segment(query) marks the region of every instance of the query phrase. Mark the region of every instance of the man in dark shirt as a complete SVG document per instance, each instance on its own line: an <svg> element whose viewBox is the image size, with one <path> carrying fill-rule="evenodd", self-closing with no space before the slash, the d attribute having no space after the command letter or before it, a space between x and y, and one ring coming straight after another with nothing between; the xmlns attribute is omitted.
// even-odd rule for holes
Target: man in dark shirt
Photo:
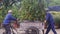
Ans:
<svg viewBox="0 0 60 34"><path fill-rule="evenodd" d="M52 13L47 12L46 15L46 21L44 22L48 22L48 26L47 30L45 34L48 34L50 30L51 28L52 30L54 33L55 34L57 34L55 30L54 24L54 20L52 15L50 14Z"/></svg>

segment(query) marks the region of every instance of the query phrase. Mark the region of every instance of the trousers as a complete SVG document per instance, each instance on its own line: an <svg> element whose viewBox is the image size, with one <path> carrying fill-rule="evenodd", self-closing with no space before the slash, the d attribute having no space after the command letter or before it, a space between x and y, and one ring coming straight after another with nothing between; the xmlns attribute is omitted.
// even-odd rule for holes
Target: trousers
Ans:
<svg viewBox="0 0 60 34"><path fill-rule="evenodd" d="M11 34L10 25L8 24L4 24L3 26L5 30L5 33L7 34Z"/></svg>
<svg viewBox="0 0 60 34"><path fill-rule="evenodd" d="M49 24L47 30L45 34L48 34L51 28L52 30L54 33L54 34L58 34L57 33L55 30L54 24Z"/></svg>

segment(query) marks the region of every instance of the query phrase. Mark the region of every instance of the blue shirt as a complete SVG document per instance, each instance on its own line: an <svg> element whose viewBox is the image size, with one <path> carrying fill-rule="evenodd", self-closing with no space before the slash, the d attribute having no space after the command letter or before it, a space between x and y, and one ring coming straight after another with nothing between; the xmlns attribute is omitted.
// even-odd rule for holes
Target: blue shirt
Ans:
<svg viewBox="0 0 60 34"><path fill-rule="evenodd" d="M51 13L47 13L46 16L46 20L49 24L53 24L54 22L53 15L52 17Z"/></svg>
<svg viewBox="0 0 60 34"><path fill-rule="evenodd" d="M10 24L11 20L15 20L17 19L13 17L11 13L8 13L5 18L3 22L3 24Z"/></svg>

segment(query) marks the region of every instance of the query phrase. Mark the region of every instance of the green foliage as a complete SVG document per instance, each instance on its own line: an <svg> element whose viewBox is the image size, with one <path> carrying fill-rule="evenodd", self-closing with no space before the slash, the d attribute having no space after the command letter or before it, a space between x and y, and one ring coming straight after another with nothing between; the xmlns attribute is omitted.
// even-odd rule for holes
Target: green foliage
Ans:
<svg viewBox="0 0 60 34"><path fill-rule="evenodd" d="M13 16L17 18L19 17L18 14L19 16L19 11L17 7L15 6L12 7L13 12Z"/></svg>
<svg viewBox="0 0 60 34"><path fill-rule="evenodd" d="M44 0L45 6L45 7L52 6L60 6L60 0Z"/></svg>
<svg viewBox="0 0 60 34"><path fill-rule="evenodd" d="M51 3L48 5L53 6L60 6L60 0L51 0Z"/></svg>
<svg viewBox="0 0 60 34"><path fill-rule="evenodd" d="M23 20L33 20L31 21L38 20L43 21L44 19L45 12L44 9L43 3L40 3L43 1L39 2L37 1L39 0L22 0L21 4L20 15L20 19Z"/></svg>
<svg viewBox="0 0 60 34"><path fill-rule="evenodd" d="M7 12L9 9L12 9L13 10L13 16L17 17L17 18L20 18L21 20L25 20L26 19L26 20L33 20L34 21L34 20L40 20L40 21L43 21L44 20L44 16L45 16L44 5L42 2L40 2L38 0L23 0L21 1L21 4L20 4L19 0L18 2L14 3L12 5L10 4L11 2L9 1L9 2L7 2L7 4L5 4L5 1L4 4L2 5L2 9L0 9L0 20L2 22L7 13ZM21 5L21 8L20 8L20 5ZM5 0L8 1L8 0ZM8 7L6 8L6 7ZM20 9L20 10L19 10Z"/></svg>
<svg viewBox="0 0 60 34"><path fill-rule="evenodd" d="M0 10L0 24L2 22L3 18L2 14L2 10Z"/></svg>
<svg viewBox="0 0 60 34"><path fill-rule="evenodd" d="M60 12L54 12L52 13L56 24L60 24Z"/></svg>
<svg viewBox="0 0 60 34"><path fill-rule="evenodd" d="M55 23L60 24L60 17L55 17Z"/></svg>
<svg viewBox="0 0 60 34"><path fill-rule="evenodd" d="M19 16L18 16L19 15L19 12L18 12L20 7L20 2L18 1L16 3L14 3L11 5L8 6L8 5L6 5L6 2L4 2L4 4L2 4L2 6L0 6L0 23L2 23L3 22L3 20L4 19L7 13L7 11L10 10L10 9L13 10L13 16L17 17L18 18ZM9 4L8 2L7 3ZM1 7L3 7L1 8ZM7 0L6 0L7 1ZM11 2L10 3L11 3ZM6 8L7 7L7 8Z"/></svg>

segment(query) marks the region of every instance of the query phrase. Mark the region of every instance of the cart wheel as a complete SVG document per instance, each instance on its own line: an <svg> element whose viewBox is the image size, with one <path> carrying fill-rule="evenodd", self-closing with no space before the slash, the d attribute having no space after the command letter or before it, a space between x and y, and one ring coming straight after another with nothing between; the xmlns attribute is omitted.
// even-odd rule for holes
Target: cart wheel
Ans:
<svg viewBox="0 0 60 34"><path fill-rule="evenodd" d="M31 26L33 27L29 27L26 31L26 34L39 34L39 29L38 28Z"/></svg>
<svg viewBox="0 0 60 34"><path fill-rule="evenodd" d="M3 34L6 34L4 31Z"/></svg>
<svg viewBox="0 0 60 34"><path fill-rule="evenodd" d="M15 34L14 31L13 34Z"/></svg>

